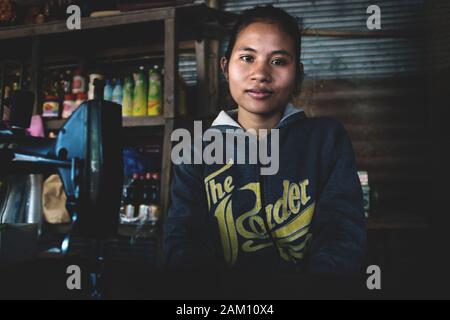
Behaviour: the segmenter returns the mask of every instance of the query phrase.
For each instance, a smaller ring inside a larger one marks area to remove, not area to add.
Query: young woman
[[[303,67],[300,62],[301,36],[296,20],[281,9],[268,6],[245,11],[235,25],[226,54],[221,60],[221,67],[238,110],[222,111],[213,123],[212,128],[220,131],[273,129],[278,130],[279,165],[278,172],[272,175],[261,175],[260,164],[237,164],[233,163],[192,165],[184,164],[174,166],[171,198],[172,204],[165,223],[165,251],[167,262],[172,267],[204,267],[219,264],[238,270],[253,270],[275,272],[282,270],[316,273],[349,274],[360,272],[365,254],[366,237],[361,188],[357,174],[353,150],[347,133],[338,122],[327,118],[307,118],[302,109],[296,108],[290,103],[294,94],[298,93],[302,79]]]

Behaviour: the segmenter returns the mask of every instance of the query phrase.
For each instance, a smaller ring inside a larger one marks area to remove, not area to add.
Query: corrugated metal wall
[[[193,53],[190,53],[186,54],[180,54],[179,57],[178,62],[178,66],[179,72],[188,85],[195,85],[197,81],[196,62],[195,54]]]
[[[448,72],[450,68],[450,1],[446,0],[435,0],[433,1],[428,1],[426,7],[426,12],[427,52],[427,56],[429,63],[430,71],[434,71],[441,72],[445,70]]]
[[[301,59],[305,67],[306,77],[315,78],[364,78],[394,76],[412,74],[421,72],[424,53],[416,38],[360,38],[342,37],[304,36],[303,39]],[[419,29],[424,20],[424,0],[384,0],[380,1],[354,0],[333,0],[299,1],[280,0],[276,1],[262,0],[248,0],[244,1],[232,0],[225,0],[220,2],[223,10],[234,12],[239,12],[257,5],[270,4],[284,9],[289,13],[302,21],[305,29],[315,29],[345,31],[368,32],[366,21],[369,15],[365,12],[370,4],[377,4],[381,10],[381,25],[382,31],[410,31]],[[221,47],[222,54],[227,44],[224,42]]]

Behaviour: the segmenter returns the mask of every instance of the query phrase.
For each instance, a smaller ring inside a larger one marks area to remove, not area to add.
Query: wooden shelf
[[[142,12],[129,12],[107,17],[87,17],[81,19],[81,23],[82,29],[72,31],[68,30],[65,21],[50,22],[38,25],[14,26],[0,29],[0,40],[47,35],[69,32],[79,32],[83,30],[88,30],[92,29],[123,25],[133,23],[145,22],[162,20],[173,15],[172,11],[167,9],[155,9]]]
[[[150,126],[164,126],[165,124],[165,118],[162,116],[143,116],[141,117],[123,117],[122,123],[124,128],[125,127],[131,127]]]
[[[123,60],[155,58],[164,60],[164,115],[155,117],[124,117],[122,127],[139,129],[124,130],[124,134],[142,129],[147,133],[161,130],[162,136],[161,203],[164,212],[168,211],[171,175],[171,133],[176,128],[175,123],[187,124],[184,118],[176,114],[178,61],[181,51],[195,52],[198,78],[196,92],[203,99],[198,99],[197,106],[202,113],[215,113],[217,104],[214,99],[218,89],[218,40],[224,36],[231,23],[237,18],[236,14],[208,7],[204,4],[184,6],[159,8],[138,11],[122,12],[116,15],[101,17],[87,17],[81,19],[81,30],[67,30],[66,21],[49,22],[39,25],[16,26],[0,28],[0,44],[13,49],[1,53],[0,57],[5,59],[21,57],[22,64],[26,62],[30,64],[31,83],[30,88],[35,94],[36,98],[33,114],[41,113],[42,98],[41,93],[44,65],[57,63],[75,64],[86,67],[98,60],[105,60],[108,64]],[[64,125],[65,120],[44,120],[46,130],[58,130]],[[143,30],[148,30],[144,37],[140,36]],[[146,130],[149,126],[158,130]]]
[[[66,21],[62,21],[50,22],[38,25],[32,25],[5,27],[0,29],[0,40],[13,39],[64,33],[70,32],[77,33],[95,29],[112,27],[156,21],[162,21],[168,18],[175,18],[175,16],[192,24],[209,20],[223,21],[228,22],[233,20],[235,15],[230,13],[217,11],[202,4],[200,5],[190,5],[175,7],[158,8],[154,9],[136,11],[124,12],[115,15],[103,17],[86,17],[81,19],[81,30],[67,30]]]
[[[141,116],[139,117],[123,117],[122,123],[123,127],[140,127],[144,126],[149,127],[156,127],[165,125],[165,118],[162,116]],[[66,120],[64,119],[48,119],[44,121],[46,131],[47,130],[58,130],[65,124]]]

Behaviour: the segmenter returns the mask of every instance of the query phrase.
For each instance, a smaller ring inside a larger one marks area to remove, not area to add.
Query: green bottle
[[[155,65],[149,72],[149,86],[148,97],[147,114],[151,116],[162,115],[162,93],[161,76],[158,69],[158,66]]]
[[[146,79],[143,67],[140,67],[140,71],[138,73],[134,73],[133,75],[135,83],[134,91],[133,110],[133,116],[147,116],[147,88]]]
[[[122,115],[125,116],[132,116],[133,114],[133,84],[130,77],[126,77],[124,81],[123,89],[122,106]]]

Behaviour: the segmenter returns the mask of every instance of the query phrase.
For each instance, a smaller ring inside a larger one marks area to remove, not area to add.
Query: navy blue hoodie
[[[276,127],[279,131],[279,171],[274,175],[261,175],[260,164],[232,164],[181,164],[173,166],[173,178],[171,186],[171,205],[164,226],[164,250],[167,264],[172,267],[201,267],[218,265],[227,266],[235,270],[248,271],[252,270],[277,272],[281,270],[313,273],[350,274],[360,272],[365,255],[366,235],[361,186],[358,178],[354,154],[350,140],[342,125],[330,118],[307,118],[303,111],[288,104],[281,121]],[[236,111],[226,112],[222,111],[214,122],[210,130],[242,129],[235,119]]]

